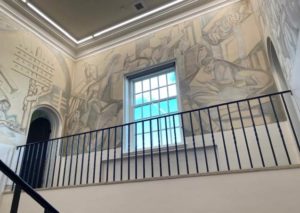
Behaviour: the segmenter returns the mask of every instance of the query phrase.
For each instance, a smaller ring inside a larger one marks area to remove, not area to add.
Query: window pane
[[[137,134],[141,134],[142,132],[142,122],[138,122],[137,124],[136,122],[136,132]]]
[[[135,87],[135,93],[139,93],[142,92],[142,84],[139,80],[137,83],[136,81],[134,85]]]
[[[134,120],[137,120],[142,119],[142,108],[141,107],[137,107],[136,109],[135,107],[134,114]]]
[[[151,116],[150,105],[145,105],[147,106],[143,106],[143,118],[149,118]]]
[[[143,91],[147,91],[150,90],[150,84],[149,79],[145,79],[147,80],[143,80]]]
[[[172,72],[167,74],[167,78],[168,84],[175,84],[176,82],[176,77],[175,72]]]
[[[158,147],[158,132],[156,131],[152,133],[152,139],[153,147]]]
[[[161,102],[159,103],[160,107],[160,113],[161,115],[169,113],[168,112],[168,102],[166,101]]]
[[[151,91],[152,99],[152,101],[156,101],[160,99],[159,98],[158,89]]]
[[[157,129],[157,123],[158,123],[157,119],[153,119],[155,120],[152,120],[152,131],[156,131]]]
[[[144,92],[143,95],[143,102],[146,103],[150,102],[151,101],[150,96],[150,92]]]
[[[142,149],[143,139],[142,135],[137,135],[137,142],[136,140],[137,145],[137,149]]]
[[[180,126],[180,119],[179,115],[175,115],[174,117],[175,121],[175,126],[178,127]]]
[[[153,77],[152,79],[151,77],[151,89],[154,89],[158,87],[158,78],[157,77]]]
[[[144,147],[149,148],[151,147],[150,137],[150,133],[146,133],[144,136]]]
[[[166,86],[167,82],[166,78],[166,74],[162,74],[164,75],[160,75],[159,78],[159,85],[160,87],[165,86]]]
[[[149,132],[150,132],[150,121],[145,121],[144,124],[144,133]]]
[[[168,97],[167,88],[168,87],[164,87],[159,89],[160,91],[160,99],[163,99]]]
[[[172,97],[177,95],[177,90],[176,85],[170,85],[172,86],[168,86],[169,97]]]
[[[170,113],[178,112],[178,110],[177,99],[172,99],[170,100],[169,101],[169,105]]]
[[[143,101],[142,94],[137,94],[135,97],[135,105],[138,105],[143,103]]]
[[[154,116],[158,116],[159,114],[159,104],[157,103],[153,104],[151,106],[151,115]]]

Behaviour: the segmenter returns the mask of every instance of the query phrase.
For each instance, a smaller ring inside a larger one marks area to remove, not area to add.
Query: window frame
[[[124,75],[124,90],[123,113],[123,117],[124,123],[139,122],[134,120],[134,107],[135,109],[134,100],[134,82],[139,81],[143,79],[151,79],[152,76],[158,76],[162,74],[170,72],[168,69],[172,68],[175,74],[176,84],[175,82],[177,92],[176,96],[166,98],[157,100],[157,104],[158,103],[165,100],[170,100],[176,97],[177,103],[178,111],[173,113],[168,113],[164,115],[170,115],[175,114],[181,112],[182,107],[181,103],[180,94],[179,78],[176,64],[174,59],[170,61],[145,68],[134,72],[127,73],[129,74]],[[159,115],[154,117],[144,118],[138,121],[159,117],[163,115]],[[146,105],[156,102],[151,101],[145,104]],[[127,146],[127,141],[125,138],[126,143],[123,144],[126,145],[125,151]],[[148,150],[150,148],[145,147],[145,150]],[[144,103],[140,105],[141,107]],[[135,134],[133,130],[132,133]],[[125,137],[127,138],[127,134]]]

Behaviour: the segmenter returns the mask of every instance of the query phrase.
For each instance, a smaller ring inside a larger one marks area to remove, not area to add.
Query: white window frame
[[[173,68],[175,74],[176,80],[176,84],[177,95],[173,97],[168,97],[165,99],[160,99],[157,101],[158,103],[164,100],[169,100],[175,98],[177,99],[177,103],[178,111],[174,113],[181,112],[181,104],[179,84],[179,77],[176,65],[175,60],[174,60],[159,64],[140,70],[134,72],[130,72],[130,73],[124,76],[124,90],[123,113],[124,117],[123,118],[125,123],[135,122],[134,119],[134,107],[135,109],[134,102],[134,82],[138,80],[149,79],[153,76],[157,76],[161,74],[170,72],[169,68]],[[128,142],[128,135],[127,130],[125,136],[124,150],[128,152],[127,148]],[[135,131],[130,131],[131,138],[135,135]],[[132,145],[134,144],[134,140],[131,140],[131,145],[130,143],[131,148],[131,152],[133,149]],[[145,150],[149,150],[149,148],[145,146]],[[152,101],[146,104],[154,103]],[[173,113],[168,113],[168,114],[172,115]],[[156,118],[154,117],[148,117],[151,118]],[[160,117],[160,115],[156,117]],[[178,136],[181,137],[183,136]]]

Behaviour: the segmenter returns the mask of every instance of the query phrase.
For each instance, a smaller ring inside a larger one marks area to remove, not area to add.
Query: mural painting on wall
[[[0,30],[4,32],[0,36],[1,41],[6,41],[1,43],[0,74],[0,91],[1,95],[0,104],[0,123],[1,141],[18,145],[26,143],[26,133],[28,129],[32,113],[35,108],[40,105],[47,105],[51,106],[55,109],[62,115],[66,112],[67,108],[68,88],[70,83],[68,67],[64,58],[62,55],[34,36],[29,32],[18,24],[14,22],[4,14],[0,14]]]
[[[170,27],[146,36],[142,38],[115,48],[109,51],[103,52],[78,62],[75,76],[73,93],[70,102],[70,112],[68,116],[68,124],[69,134],[112,126],[123,122],[123,83],[124,75],[169,60],[176,59],[176,68],[179,81],[180,93],[185,95],[181,97],[182,110],[188,110],[194,108],[198,108],[235,99],[245,98],[276,90],[273,78],[270,71],[258,25],[250,5],[246,0]],[[229,127],[227,110],[221,109],[221,115],[226,127]],[[218,130],[217,116],[213,114],[213,129]],[[268,114],[269,107],[264,107],[268,122],[275,118]],[[237,108],[232,109],[233,121],[241,119],[236,116]],[[246,106],[241,105],[242,113],[246,115],[244,120],[248,120]],[[253,114],[257,118],[261,117],[258,108]],[[258,103],[252,103],[253,107],[259,108]],[[204,122],[208,122],[208,118],[204,114]],[[262,102],[268,105],[268,100]]]
[[[284,69],[286,78],[289,79],[290,75],[290,72],[292,69],[295,57],[297,44],[300,38],[299,36],[300,24],[300,0],[282,0],[278,1],[268,0],[252,0],[257,6],[259,10],[259,14],[258,15],[262,23],[261,26],[269,26],[262,31],[268,31],[272,37],[275,46],[280,50],[277,53]]]

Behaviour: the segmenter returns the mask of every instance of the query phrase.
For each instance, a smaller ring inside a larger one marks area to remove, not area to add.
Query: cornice
[[[44,21],[35,13],[24,6],[20,1],[12,0],[0,0],[0,7],[3,12],[17,22],[51,45],[65,53],[75,60],[81,59],[119,45],[132,41],[145,35],[179,23],[213,10],[241,0],[186,0],[179,4],[135,22],[124,26],[98,37],[81,44],[76,44],[61,33],[56,30]]]

